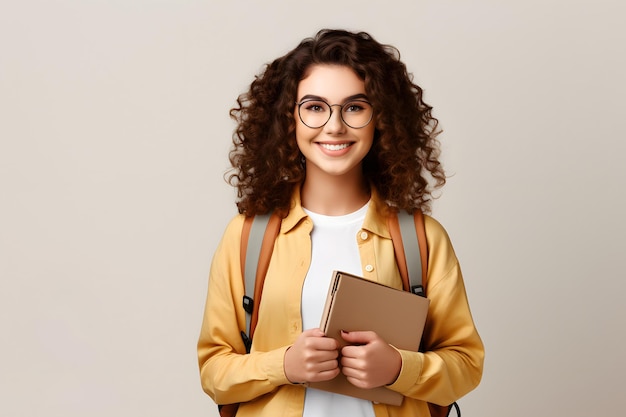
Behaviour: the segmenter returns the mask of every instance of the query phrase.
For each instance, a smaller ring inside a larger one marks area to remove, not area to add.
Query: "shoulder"
[[[234,247],[238,249],[240,244],[244,221],[245,221],[245,216],[241,214],[237,214],[228,222],[223,233],[222,238],[220,244],[221,249],[227,248]]]
[[[425,227],[429,252],[429,267],[437,264],[442,266],[446,269],[457,263],[456,255],[451,241],[447,231],[436,219],[428,215],[424,215]]]
[[[434,218],[429,215],[424,214],[424,220],[427,237],[428,241],[438,242],[441,241],[450,241],[449,235],[446,230],[440,222]]]

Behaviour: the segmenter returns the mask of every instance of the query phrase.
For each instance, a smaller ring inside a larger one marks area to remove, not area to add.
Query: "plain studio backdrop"
[[[293,2],[273,0],[232,2],[204,0],[1,0],[0,17],[0,415],[9,417],[218,416],[216,407],[200,388],[195,349],[204,305],[210,259],[227,222],[236,213],[233,190],[223,180],[234,125],[227,112],[264,64],[283,54],[323,27],[370,31],[380,42],[396,45],[441,123],[444,164],[450,177],[432,213],[449,231],[463,268],[474,317],[486,345],[485,375],[479,388],[460,401],[465,417],[604,416],[623,414],[626,312],[624,305],[625,169],[625,7],[621,1],[342,1]]]

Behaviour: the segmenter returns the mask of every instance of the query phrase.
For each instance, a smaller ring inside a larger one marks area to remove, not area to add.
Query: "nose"
[[[342,109],[340,105],[336,104],[337,105],[331,105],[331,113],[330,117],[328,121],[324,127],[327,133],[342,133],[346,130],[346,126],[342,119],[341,114]]]

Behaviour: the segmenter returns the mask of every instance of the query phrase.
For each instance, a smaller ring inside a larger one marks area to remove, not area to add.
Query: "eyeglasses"
[[[337,104],[332,105],[321,99],[307,99],[300,102],[296,102],[298,109],[298,114],[303,124],[310,128],[315,129],[325,126],[331,118],[333,112],[332,107],[339,106],[342,121],[348,126],[355,129],[359,129],[368,125],[371,121],[373,117],[373,109],[370,103],[364,100],[354,100],[346,102],[343,105]]]

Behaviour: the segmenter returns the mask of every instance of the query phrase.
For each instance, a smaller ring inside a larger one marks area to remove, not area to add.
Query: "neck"
[[[303,184],[301,193],[302,205],[307,209],[320,214],[334,216],[348,214],[354,212],[364,206],[370,198],[369,188],[360,172],[359,175],[351,176],[327,176],[311,178],[307,176]]]

